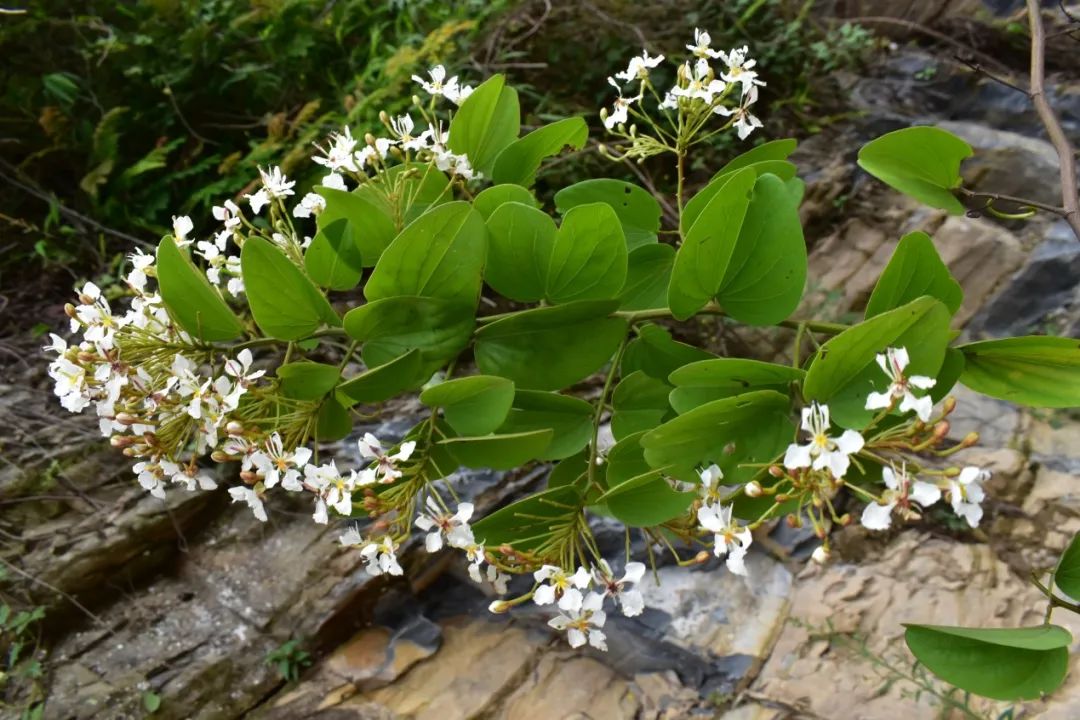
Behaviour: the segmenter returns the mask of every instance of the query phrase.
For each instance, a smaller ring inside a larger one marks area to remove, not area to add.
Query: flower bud
[[[497,600],[488,605],[489,612],[497,614],[507,613],[511,606],[505,601],[501,600]]]
[[[702,550],[695,556],[693,561],[699,564],[707,562],[710,556],[710,551]]]
[[[961,447],[970,447],[978,443],[979,439],[979,434],[973,431],[968,434],[964,438],[961,442]]]
[[[245,471],[241,471],[240,476],[241,480],[246,484],[250,485],[254,485],[258,480],[258,474],[252,471],[249,470]]]
[[[90,305],[94,304],[94,300],[90,296],[81,293],[77,296],[80,302],[85,305]]]
[[[130,426],[138,422],[138,418],[126,412],[121,412],[116,415],[115,420],[123,425]]]
[[[800,516],[794,513],[789,513],[785,518],[787,525],[792,528],[801,528],[803,524],[802,520]]]
[[[601,121],[605,121],[608,117],[608,113],[607,108],[601,108],[600,113],[600,117]]]
[[[374,148],[376,144],[376,139],[372,133],[366,133],[364,137],[365,144]]]
[[[814,507],[819,509],[824,506],[824,502],[823,498],[819,495],[815,494],[812,499],[812,504],[813,502]]]
[[[128,457],[138,457],[135,448],[131,447],[125,447],[122,451],[123,454]]]
[[[785,493],[778,493],[775,498],[776,502],[781,503],[785,502],[790,499],[789,495]]]
[[[780,478],[784,477],[785,473],[784,469],[777,465],[771,465],[768,469],[768,474],[775,478]]]
[[[950,429],[950,423],[946,420],[942,420],[935,425],[933,429],[933,434],[932,436],[934,441],[941,441],[946,437]]]
[[[943,415],[947,416],[952,413],[955,409],[957,405],[957,401],[955,397],[950,395],[946,398],[942,404],[942,409]]]
[[[65,314],[70,318],[74,319],[78,316],[74,305],[70,303],[65,303],[64,308]]]
[[[851,524],[853,518],[849,512],[839,517],[839,522],[841,526],[847,526]]]
[[[225,429],[227,434],[234,436],[238,436],[244,433],[244,427],[240,422],[234,420],[227,422]]]
[[[390,121],[390,118],[387,112],[383,110],[379,112],[379,120],[385,125],[389,125]]]
[[[744,486],[744,494],[749,497],[754,498],[761,497],[763,490],[760,484],[756,481],[751,481]]]
[[[98,358],[98,356],[92,353],[85,351],[79,350],[76,355],[77,360],[83,363],[90,363],[95,362]]]
[[[231,460],[230,456],[221,450],[214,450],[210,456],[213,461],[217,463],[222,463],[227,462]]]
[[[830,558],[830,552],[824,544],[814,550],[811,557],[814,562],[821,565],[826,564]]]
[[[419,96],[415,94],[414,94],[411,99],[413,104],[417,106],[421,106],[421,100]]]

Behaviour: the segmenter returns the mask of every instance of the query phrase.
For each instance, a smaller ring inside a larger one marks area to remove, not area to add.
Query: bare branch
[[[958,55],[954,55],[955,59],[970,68],[977,73],[985,76],[991,80],[1011,89],[1015,90],[1029,97],[1029,93],[1027,89],[1016,84],[1007,79],[992,73],[984,68],[980,63],[964,58]]]
[[[1030,98],[1053,146],[1059,158],[1062,196],[1065,220],[1070,226],[1076,238],[1080,241],[1080,194],[1077,183],[1075,151],[1064,132],[1056,115],[1045,96],[1044,83],[1045,51],[1045,32],[1038,0],[1027,0],[1027,4],[1031,34]]]

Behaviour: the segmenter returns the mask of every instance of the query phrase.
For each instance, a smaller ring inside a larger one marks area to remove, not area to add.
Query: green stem
[[[587,474],[590,488],[595,482],[595,469],[597,465],[598,453],[598,440],[600,424],[606,404],[606,400],[610,391],[621,362],[621,358],[629,340],[629,332],[623,337],[614,355],[600,396],[597,402],[593,420],[592,439],[590,450],[589,464]]]

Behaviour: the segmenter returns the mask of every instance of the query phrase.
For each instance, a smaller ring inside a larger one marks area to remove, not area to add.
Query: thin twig
[[[104,620],[80,603],[76,598],[62,590],[47,582],[31,575],[5,559],[0,558],[0,562],[2,562],[11,570],[30,581],[40,585],[56,593],[66,599],[91,619],[99,624],[104,625]]]
[[[1004,194],[976,191],[961,187],[956,189],[966,197],[977,198],[986,198],[990,200],[994,200],[1012,203],[1019,205],[1042,210],[1064,217],[1066,213],[1065,208],[1042,203],[1034,200]]]
[[[983,63],[992,65],[1004,72],[1009,72],[1010,68],[995,58],[979,51],[947,35],[919,23],[904,19],[881,16],[861,16],[848,19],[849,22],[863,24],[890,24],[914,30],[971,54],[974,57],[980,58]]]
[[[1056,115],[1045,96],[1044,83],[1045,49],[1045,32],[1038,0],[1027,0],[1027,4],[1031,34],[1030,98],[1036,110],[1059,159],[1064,218],[1071,228],[1078,241],[1080,241],[1080,192],[1077,185],[1075,151],[1064,132]]]
[[[963,58],[958,55],[954,55],[955,59],[970,68],[977,73],[984,75],[988,78],[1004,86],[1017,91],[1029,97],[1028,90],[1014,83],[1009,80],[994,74],[984,68],[980,63]]]

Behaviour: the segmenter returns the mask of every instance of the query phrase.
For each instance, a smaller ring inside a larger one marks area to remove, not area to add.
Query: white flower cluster
[[[733,517],[733,505],[721,505],[719,487],[724,475],[719,467],[714,464],[700,472],[702,502],[697,511],[697,519],[700,526],[714,535],[714,553],[718,558],[726,556],[725,565],[732,572],[743,576],[747,575],[744,559],[752,540],[751,530],[739,525]]]
[[[688,110],[704,108],[716,115],[731,118],[740,139],[744,139],[763,124],[751,112],[751,107],[758,101],[758,87],[766,84],[758,78],[755,60],[748,57],[749,47],[735,48],[725,52],[712,49],[710,33],[695,28],[694,42],[686,46],[695,59],[678,65],[676,84],[666,91],[659,107],[668,110]],[[651,57],[646,50],[641,55],[631,58],[626,69],[607,79],[619,94],[611,110],[602,114],[605,127],[612,130],[627,123],[633,107],[644,99],[647,89],[651,89],[650,72],[665,59],[663,55]],[[741,90],[738,105],[730,106],[726,103],[736,85]],[[637,82],[637,94],[632,96],[623,95],[625,86]],[[710,63],[718,59],[722,66],[715,68]]]

